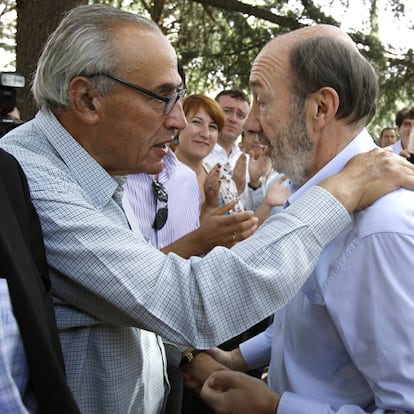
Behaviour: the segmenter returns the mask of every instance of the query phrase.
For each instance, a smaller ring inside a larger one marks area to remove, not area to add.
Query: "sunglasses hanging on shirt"
[[[157,231],[161,229],[165,224],[167,220],[168,216],[168,195],[166,190],[164,186],[159,182],[155,180],[152,184],[153,192],[156,199],[158,203],[164,204],[163,206],[158,208],[155,217],[152,227]]]

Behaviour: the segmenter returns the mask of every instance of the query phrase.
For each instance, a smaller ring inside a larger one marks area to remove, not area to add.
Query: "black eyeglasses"
[[[164,114],[169,114],[172,110],[175,105],[178,101],[182,101],[186,93],[186,89],[177,89],[175,93],[167,96],[164,96],[133,83],[121,78],[110,74],[104,73],[99,73],[91,75],[87,77],[104,76],[121,83],[149,96],[164,102],[164,106],[163,111]]]
[[[165,188],[161,183],[157,181],[153,181],[152,185],[153,191],[155,197],[158,202],[165,203],[166,206],[158,208],[155,217],[152,227],[157,231],[161,229],[165,224],[167,220],[168,216],[168,196],[167,192]]]

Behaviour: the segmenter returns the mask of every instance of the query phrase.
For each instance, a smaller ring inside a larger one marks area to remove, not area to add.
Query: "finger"
[[[238,159],[237,161],[234,169],[239,168],[245,168],[246,164],[247,156],[245,153],[242,153]]]
[[[225,402],[226,395],[221,390],[217,390],[214,386],[210,386],[210,382],[206,381],[203,386],[200,393],[200,397],[203,399],[206,404],[213,408],[216,412],[223,407],[223,403]],[[214,385],[214,382],[212,380],[211,385]]]
[[[240,223],[243,223],[251,219],[255,219],[254,212],[250,210],[245,210],[245,211],[234,213],[230,216],[225,216],[223,222],[229,225],[236,225]],[[238,228],[234,227],[233,230],[234,231],[240,230],[246,228],[242,226]]]
[[[210,375],[205,382],[205,386],[215,390],[219,390],[223,392],[226,391],[234,385],[234,378],[239,374],[234,371],[228,371],[225,370],[221,371],[217,371]]]
[[[233,222],[228,224],[230,225],[229,231],[240,233],[253,228],[251,227],[257,226],[258,222],[258,218],[250,211],[246,211],[239,213],[234,213],[232,216]]]
[[[201,390],[203,384],[199,384],[198,382],[194,381],[186,381],[185,384],[185,386],[194,392],[198,394],[202,391]]]
[[[238,200],[236,199],[231,201],[230,202],[220,206],[213,209],[212,209],[211,213],[212,215],[223,216],[227,218],[231,217],[229,216],[224,216],[225,213],[229,212],[234,208],[237,203]]]
[[[238,242],[246,239],[252,235],[257,229],[257,221],[255,220],[249,220],[245,222],[244,221],[243,225],[245,228],[241,230],[233,232],[237,235],[232,239],[236,242]]]
[[[256,231],[258,224],[258,217],[252,216],[245,220],[234,224],[229,227],[229,233],[231,236],[231,241],[235,243],[243,240],[249,237]],[[236,214],[242,214],[241,212]]]

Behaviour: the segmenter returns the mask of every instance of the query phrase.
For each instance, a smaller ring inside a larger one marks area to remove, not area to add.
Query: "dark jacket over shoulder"
[[[79,413],[78,409],[66,382],[63,360],[54,317],[49,277],[40,224],[35,210],[31,202],[27,181],[19,164],[11,155],[0,149],[0,277],[7,277],[10,295],[14,313],[19,326],[28,361],[31,387],[38,401],[39,412],[52,414]]]

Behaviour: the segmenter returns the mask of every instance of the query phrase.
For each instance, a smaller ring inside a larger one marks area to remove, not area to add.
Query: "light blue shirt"
[[[161,413],[168,388],[165,378],[164,348],[156,333],[172,343],[199,348],[210,348],[231,338],[273,313],[293,296],[307,278],[324,246],[349,224],[350,218],[343,206],[332,196],[320,187],[314,187],[291,207],[269,219],[254,235],[230,249],[217,247],[203,258],[183,259],[174,254],[165,255],[147,243],[140,231],[127,217],[120,203],[123,191],[118,181],[107,173],[69,134],[50,112],[40,111],[34,119],[15,129],[0,140],[0,146],[14,155],[21,164],[28,179],[31,196],[41,222],[54,295],[56,316],[69,384],[81,411],[90,414]]]
[[[312,275],[301,290],[275,317],[273,325],[263,334],[241,347],[244,358],[250,366],[262,365],[270,355],[269,387],[282,394],[277,414],[334,413],[340,414],[414,412],[414,192],[401,189],[383,197],[366,209],[353,215],[353,223],[325,248]],[[353,155],[370,150],[374,145],[368,133],[364,129],[356,138],[315,176],[290,197],[290,203],[294,203],[309,186],[338,172]]]
[[[402,139],[400,138],[396,143],[391,145],[390,147],[392,148],[393,152],[399,155],[401,151],[403,151],[402,143]]]

